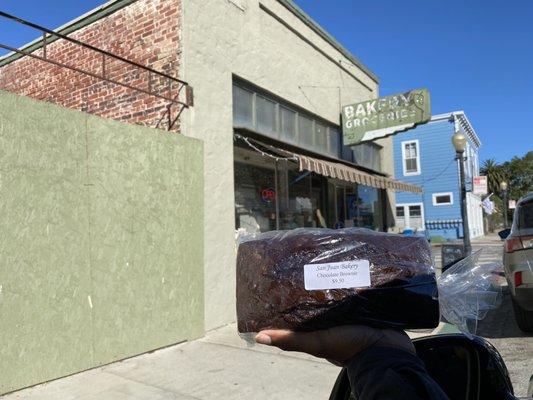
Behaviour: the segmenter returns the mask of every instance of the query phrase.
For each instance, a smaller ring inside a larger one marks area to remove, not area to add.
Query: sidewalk
[[[486,235],[472,239],[472,244],[478,244],[499,245],[503,245],[503,242],[496,232],[492,232],[494,233],[487,233]]]
[[[181,344],[64,378],[7,395],[0,398],[4,400],[144,400],[217,400],[224,399],[241,400],[274,400],[327,399],[340,369],[323,360],[299,353],[286,353],[274,348],[259,346],[250,347],[237,336],[235,323],[210,332],[202,339]],[[412,336],[424,336],[430,333],[419,333]]]
[[[482,250],[479,260],[480,264],[493,263],[502,263],[502,255],[504,243],[496,233],[491,233],[471,240],[472,250],[474,252]],[[432,244],[431,248],[437,270],[437,275],[440,275],[441,263],[442,259],[441,254],[442,248],[442,244]]]

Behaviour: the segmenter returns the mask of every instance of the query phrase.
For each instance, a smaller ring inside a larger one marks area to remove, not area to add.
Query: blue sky
[[[465,111],[482,142],[481,159],[494,158],[500,162],[533,149],[533,56],[533,0],[510,0],[506,2],[491,0],[435,0],[431,1],[403,0],[356,1],[352,0],[296,0],[297,4],[319,23],[357,57],[380,77],[380,95],[386,95],[420,87],[429,87],[432,97],[432,113],[437,114],[461,109]]]
[[[437,1],[405,0],[356,1],[352,0],[296,0],[297,4],[309,14],[381,78],[381,96],[425,86],[431,90],[433,115],[461,109],[466,112],[482,141],[481,159],[494,158],[500,162],[533,149],[533,41],[533,0],[510,0],[506,2],[491,0],[441,0]],[[56,27],[105,2],[101,0],[71,1],[3,0],[0,9],[49,27]],[[36,37],[35,31],[24,29],[0,20],[0,43],[20,45]]]

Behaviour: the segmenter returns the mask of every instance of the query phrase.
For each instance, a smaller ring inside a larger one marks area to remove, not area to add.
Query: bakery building
[[[113,0],[58,29],[64,34],[178,78],[191,87],[189,107],[174,111],[171,119],[164,100],[108,84],[25,56],[11,55],[0,59],[0,89],[105,117],[156,128],[170,128],[171,133],[201,139],[204,147],[204,198],[202,203],[204,236],[204,331],[235,321],[235,229],[255,232],[302,227],[323,227],[334,228],[355,226],[384,231],[393,225],[394,191],[419,191],[417,187],[395,181],[392,141],[390,137],[352,147],[343,146],[340,117],[342,105],[379,98],[379,79],[369,69],[290,0],[213,0],[208,5],[202,0]],[[85,53],[72,52],[71,45],[58,40],[47,44],[47,54],[82,69],[94,67],[94,59]],[[42,55],[44,43],[40,38],[22,48]],[[139,75],[136,80],[148,86],[150,77]]]

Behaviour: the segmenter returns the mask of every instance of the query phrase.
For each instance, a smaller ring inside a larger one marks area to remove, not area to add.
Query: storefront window
[[[256,96],[257,108],[257,129],[261,132],[269,135],[274,133],[277,131],[276,108],[276,103],[273,102],[261,96]]]
[[[381,146],[377,145],[373,143],[363,143],[356,146],[352,146],[354,160],[357,164],[371,169],[375,171],[381,171]]]
[[[351,197],[348,197],[349,211],[348,218],[353,221],[353,226],[366,228],[376,230],[382,230],[382,216],[381,203],[378,189],[366,186],[359,185],[357,188],[357,194]]]
[[[318,122],[315,122],[315,145],[319,148],[323,149],[327,149],[328,147],[327,127],[322,124]]]
[[[296,113],[290,109],[280,106],[281,114],[281,128],[282,140],[287,142],[297,144],[296,129]]]
[[[309,149],[314,149],[314,138],[313,121],[310,119],[300,114],[298,118],[299,140],[299,144],[303,147]]]
[[[243,127],[268,137],[283,141],[318,153],[337,158],[340,156],[340,135],[338,127],[303,110],[297,110],[291,105],[275,98],[264,92],[255,89],[246,85],[234,84],[233,89],[234,117],[234,126],[239,128]]]
[[[280,205],[280,225],[281,229],[292,229],[302,227],[326,227],[325,210],[323,209],[326,179],[318,176],[308,171],[300,171],[296,164],[288,162],[278,164],[278,173],[279,179],[280,195],[279,199]],[[281,189],[286,186],[285,190]]]
[[[338,157],[339,153],[340,143],[340,136],[339,131],[330,128],[328,134],[328,150],[330,155],[334,157]]]
[[[327,228],[362,227],[374,230],[383,230],[383,217],[382,190],[328,178],[306,171],[300,171],[298,164],[288,160],[277,160],[262,156],[258,152],[235,146],[235,194],[236,228],[242,228],[249,232],[263,232],[279,229],[290,229],[310,227]]]
[[[240,87],[235,86],[233,92],[233,104],[234,124],[240,126],[253,127],[253,92],[247,90]]]
[[[276,229],[276,199],[277,195],[275,181],[275,174],[274,165],[270,168],[243,163],[239,162],[235,162],[235,198],[236,220],[236,228],[242,228],[251,233],[264,232]]]
[[[292,229],[302,227],[328,227],[328,215],[326,209],[327,178],[305,171],[299,171],[298,164],[287,160],[276,161],[240,147],[235,147],[235,197],[236,229],[242,228],[251,233],[262,232],[278,229]]]
[[[331,183],[329,187],[334,187],[335,198],[330,197],[330,202],[334,201],[336,208],[329,213],[334,215],[334,221],[331,227],[335,228],[352,227],[360,227],[375,230],[383,230],[383,223],[381,195],[381,191],[378,189],[361,185],[351,184],[347,184],[336,181]]]

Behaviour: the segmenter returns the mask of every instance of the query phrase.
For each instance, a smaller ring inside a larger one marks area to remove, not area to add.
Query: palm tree
[[[488,190],[496,195],[499,195],[500,189],[500,183],[505,179],[505,175],[501,165],[498,165],[495,160],[496,159],[491,158],[484,161],[481,169],[481,173],[487,177],[488,185]]]

